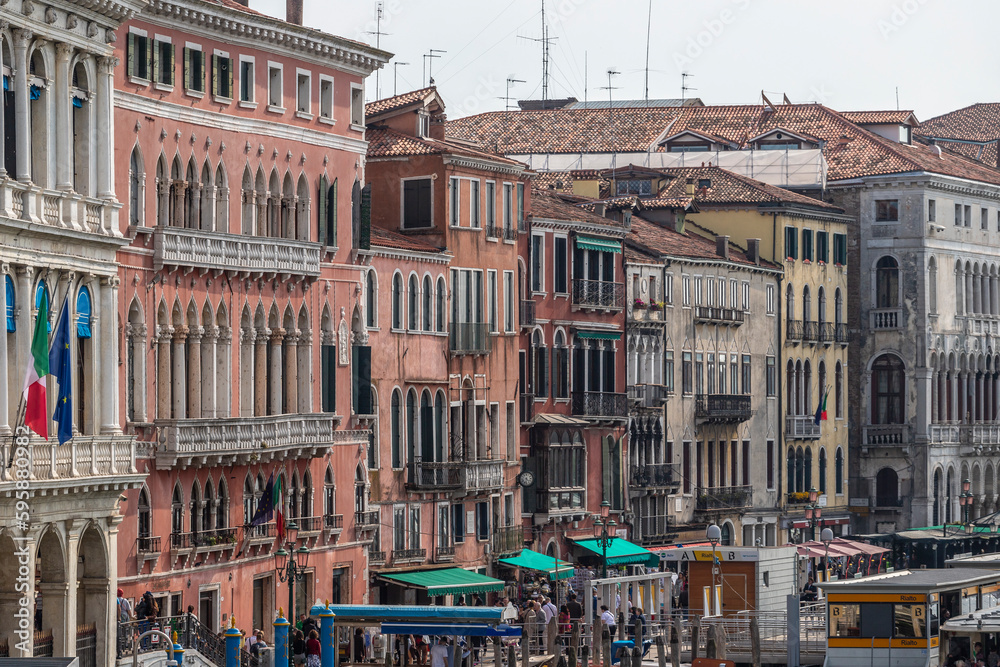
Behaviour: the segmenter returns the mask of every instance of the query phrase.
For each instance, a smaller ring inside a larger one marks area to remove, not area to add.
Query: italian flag
[[[824,421],[828,419],[827,412],[827,399],[829,392],[828,388],[823,395],[814,416],[814,421],[815,425],[819,426],[821,421]]]
[[[279,475],[276,483],[273,488],[272,495],[272,501],[274,510],[276,514],[276,526],[279,543],[284,538],[285,530],[285,524],[282,501],[281,502],[282,480],[282,475]]]
[[[46,291],[42,291],[31,347],[31,358],[27,366],[23,394],[25,405],[25,425],[41,437],[48,439],[48,424],[46,390],[46,377],[49,373],[48,318],[48,305]]]

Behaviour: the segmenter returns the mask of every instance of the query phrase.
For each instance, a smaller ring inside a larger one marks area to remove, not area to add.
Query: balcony
[[[900,328],[902,321],[902,312],[901,308],[880,308],[870,310],[870,327],[874,330],[891,330]]]
[[[319,457],[324,455],[332,445],[354,443],[367,445],[369,431],[334,430],[336,424],[332,415],[321,413],[222,419],[157,420],[156,425],[160,430],[160,443],[156,449],[156,465],[159,470],[201,465],[201,461],[207,457],[213,457],[218,465],[248,464],[252,461],[261,463],[283,459],[291,453],[297,457]]]
[[[791,492],[786,494],[786,505],[791,506],[804,505],[809,504],[809,492]]]
[[[675,517],[667,515],[646,515],[638,517],[638,525],[639,533],[637,539],[639,545],[646,547],[667,545],[675,542],[678,533],[675,524]]]
[[[156,270],[180,268],[206,269],[250,277],[287,275],[292,276],[318,276],[320,272],[321,244],[282,238],[258,237],[176,227],[162,226],[155,229],[154,236],[154,266]]]
[[[45,489],[60,488],[60,493],[93,492],[103,490],[117,497],[117,492],[138,487],[146,475],[137,471],[136,466],[137,444],[134,436],[113,435],[93,436],[77,435],[64,445],[56,446],[51,442],[32,435],[25,446],[27,465],[33,491],[46,493]],[[4,464],[0,466],[0,493],[12,493],[20,466]],[[14,462],[13,437],[0,439],[0,461]]]
[[[411,466],[411,475],[406,487],[416,491],[442,491],[451,490],[466,494],[473,494],[500,490],[504,485],[504,473],[505,461],[497,460],[430,462],[424,462],[418,459]]]
[[[812,321],[803,321],[803,340],[814,344],[820,340],[820,327],[818,322]]]
[[[852,337],[845,323],[839,323],[835,325],[835,340],[838,344],[845,345],[851,342]]]
[[[534,394],[528,393],[522,393],[520,396],[520,421],[522,425],[529,425],[534,423],[534,419],[535,405],[534,407],[535,398]]]
[[[68,191],[56,191],[46,190],[34,185],[22,183],[13,179],[13,174],[8,174],[8,178],[0,182],[0,217],[43,225],[68,230],[76,230],[107,237],[111,239],[123,239],[119,229],[118,205],[103,199],[90,198]]]
[[[382,551],[369,551],[369,563],[372,565],[384,565],[386,558],[386,552]]]
[[[380,512],[377,510],[370,510],[366,511],[355,511],[355,527],[361,530],[373,530],[379,527],[380,521]]]
[[[449,336],[450,350],[454,355],[482,355],[489,354],[492,340],[489,331],[489,325],[485,323],[452,323]]]
[[[821,425],[815,423],[814,417],[810,415],[806,416],[790,416],[786,416],[786,438],[798,440],[801,439],[818,439],[821,435]]]
[[[665,309],[657,307],[639,307],[633,306],[630,310],[629,314],[632,320],[636,322],[646,322],[661,325],[665,323],[666,318]]]
[[[909,444],[911,441],[909,424],[901,424],[875,425],[868,424],[863,429],[863,444],[866,446],[900,446]]]
[[[572,415],[598,419],[614,420],[627,418],[628,413],[627,406],[627,395],[623,393],[599,392],[572,392]]]
[[[521,327],[530,327],[536,325],[536,303],[532,300],[526,300],[522,299],[520,302],[520,311],[519,309],[520,323]]]
[[[415,548],[411,549],[394,549],[392,555],[393,563],[410,562],[420,562],[426,560],[426,556],[427,550],[422,548]]]
[[[435,562],[441,563],[444,562],[453,562],[455,557],[455,546],[438,546],[435,550]]]
[[[524,531],[522,526],[496,527],[490,539],[491,555],[495,557],[501,557],[513,555],[519,553],[524,546]]]
[[[276,524],[273,521],[255,526],[247,526],[243,528],[245,538],[253,545],[259,545],[273,543],[277,534]]]
[[[633,490],[642,491],[648,491],[656,489],[676,489],[680,482],[680,478],[677,472],[675,464],[663,463],[659,464],[649,464],[633,467],[630,476],[630,483]]]
[[[577,309],[614,309],[619,310],[624,308],[625,286],[621,283],[587,280],[573,279],[572,305]]]
[[[485,226],[486,237],[492,239],[496,239],[500,238],[501,233],[495,223],[487,223]]]
[[[696,418],[702,421],[720,423],[740,423],[748,420],[754,415],[751,406],[751,396],[740,394],[697,394],[696,399]]]
[[[290,517],[289,520],[294,520],[299,530],[299,537],[307,537],[317,534],[322,530],[324,523],[324,517],[320,516],[312,517]]]
[[[666,386],[653,384],[636,384],[627,387],[627,392],[629,403],[634,406],[639,408],[656,409],[660,408],[666,403],[669,396]]]
[[[537,491],[537,512],[545,514],[578,514],[582,516],[588,513],[585,506],[586,498],[586,490],[582,488],[571,488],[567,489],[550,489]]]
[[[518,230],[513,227],[506,227],[502,229],[503,235],[503,240],[512,242],[517,241],[518,237]]]
[[[786,320],[786,342],[796,344],[802,341],[804,334],[803,320]]]
[[[343,520],[344,518],[342,514],[328,514],[323,517],[325,529],[333,531],[339,531],[343,529]]]
[[[161,550],[161,538],[158,536],[154,537],[136,537],[136,552],[140,554],[159,554]]]
[[[736,309],[722,308],[710,306],[696,306],[694,316],[696,323],[713,324],[738,327],[742,325],[744,321],[744,311]]]
[[[831,345],[836,339],[836,327],[833,323],[821,322],[819,324],[820,329],[819,332],[820,341],[825,345]]]
[[[752,486],[733,486],[728,487],[696,488],[696,511],[723,511],[743,509],[752,507]]]

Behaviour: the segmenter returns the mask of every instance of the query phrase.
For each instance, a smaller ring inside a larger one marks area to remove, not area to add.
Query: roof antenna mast
[[[542,32],[541,38],[520,37],[529,41],[541,42],[542,46],[542,109],[548,108],[546,103],[549,98],[549,65],[550,61],[549,48],[550,42],[556,39],[555,37],[549,37],[548,27],[545,16],[545,0],[541,0],[541,10]]]
[[[511,84],[518,83],[526,83],[526,81],[517,79],[510,75],[506,80],[506,96],[499,99],[505,100],[505,111],[511,110],[511,106],[510,103],[513,98],[509,95],[510,91]]]
[[[612,186],[611,197],[616,196],[616,169],[617,153],[615,145],[615,138],[613,126],[613,90],[617,89],[612,85],[613,77],[621,73],[612,67],[607,70],[608,82],[608,86],[601,88],[608,90],[609,98],[609,124],[608,129],[610,134],[613,157],[612,164],[612,177],[613,181]]]
[[[434,85],[434,82],[432,73],[433,59],[442,57],[439,54],[448,52],[445,50],[436,49],[430,48],[428,54],[423,54],[424,74],[430,77],[425,79],[424,87]]]
[[[696,90],[698,89],[688,86],[686,82],[687,79],[693,76],[687,72],[682,72],[682,78],[681,97],[682,105],[686,101],[687,91]]]
[[[384,2],[380,0],[376,3],[375,13],[376,13],[376,31],[367,31],[367,34],[375,35],[376,39],[376,48],[380,48],[380,37],[384,35],[388,36],[391,33],[385,33],[381,31],[381,23],[384,11]],[[379,69],[376,69],[376,99],[381,99],[380,82],[380,73]]]
[[[645,71],[645,95],[644,99],[648,107],[649,95],[649,64],[650,44],[651,22],[652,0],[649,1],[647,20],[647,35],[646,48]]]

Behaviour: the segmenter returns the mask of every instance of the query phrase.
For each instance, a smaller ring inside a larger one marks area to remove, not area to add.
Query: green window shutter
[[[211,63],[212,69],[211,86],[213,95],[219,95],[218,83],[219,83],[218,63],[219,59],[217,55],[212,55]]]
[[[234,98],[233,85],[233,68],[234,62],[232,58],[228,58],[228,84],[227,97]]]
[[[184,88],[188,91],[191,87],[191,52],[189,48],[185,47],[183,50],[183,78]]]
[[[321,175],[319,182],[318,211],[318,239],[320,244],[326,245],[327,233],[326,225],[327,215],[327,179],[325,175]]]
[[[155,49],[155,43],[152,39],[146,38],[146,78],[151,81],[155,81],[155,75],[153,69],[153,60]]]
[[[175,47],[172,43],[169,47],[169,85],[174,86],[175,84]]]
[[[135,76],[135,34],[130,32],[128,35],[127,50],[127,72],[128,76]]]
[[[328,242],[331,246],[338,246],[338,210],[338,194],[339,190],[338,179],[335,179],[333,183],[333,189],[331,201],[327,205],[332,207],[331,216],[332,221],[331,230],[331,237]]]
[[[151,40],[152,68],[150,74],[150,79],[159,84],[160,58],[160,43],[155,40]]]

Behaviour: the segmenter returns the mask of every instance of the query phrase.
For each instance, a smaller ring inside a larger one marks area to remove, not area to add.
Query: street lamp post
[[[962,496],[962,504],[964,508],[964,513],[963,515],[966,532],[971,532],[970,517],[971,509],[974,497],[971,491],[971,481],[967,478],[962,481],[962,487],[963,491]]]
[[[710,524],[706,531],[706,537],[712,546],[713,553],[712,576],[712,589],[710,597],[710,612],[715,612],[711,615],[721,615],[721,600],[717,594],[716,577],[719,573],[720,564],[717,556],[716,547],[721,541],[721,530],[719,526],[715,524]]]
[[[829,566],[828,562],[829,556],[829,547],[834,538],[833,530],[829,528],[823,528],[821,532],[821,540],[825,546],[824,567],[824,581],[829,581]]]
[[[597,543],[602,549],[602,579],[607,579],[607,549],[613,543],[614,537],[613,533],[616,526],[616,521],[607,518],[610,510],[610,504],[607,500],[601,503],[601,515],[594,518],[594,532]]]
[[[285,527],[287,543],[277,550],[274,555],[276,573],[282,583],[288,582],[288,609],[289,617],[294,624],[295,612],[295,598],[294,594],[295,582],[304,580],[310,551],[307,547],[303,546],[296,550],[295,546],[297,539],[298,526],[292,519]]]

